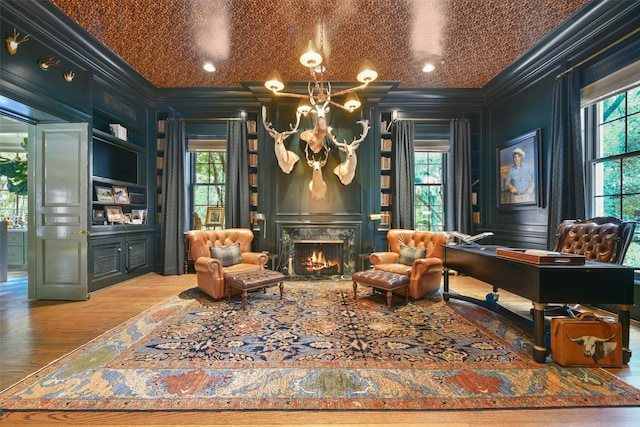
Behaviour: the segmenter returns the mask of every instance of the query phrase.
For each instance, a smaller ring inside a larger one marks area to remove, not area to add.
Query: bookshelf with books
[[[393,146],[391,136],[389,129],[392,120],[391,113],[382,113],[380,123],[380,210],[382,217],[380,221],[380,228],[385,229],[390,227],[391,221],[391,214],[393,199],[392,181],[393,179]]]
[[[249,189],[250,223],[254,224],[254,216],[258,209],[258,161],[259,157],[258,152],[257,120],[251,118],[247,120],[247,143],[249,170]]]
[[[165,141],[166,133],[165,135],[166,121],[169,115],[166,113],[158,113],[156,125],[157,125],[156,134],[156,181],[155,185],[156,189],[156,210],[155,214],[156,218],[156,224],[162,224],[162,186],[164,165]]]

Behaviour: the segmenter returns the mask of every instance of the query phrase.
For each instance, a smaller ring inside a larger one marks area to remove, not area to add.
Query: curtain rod
[[[590,61],[610,49],[614,47],[618,44],[622,42],[640,31],[640,27],[624,36],[605,47],[583,60],[579,62],[575,65],[557,75],[556,78],[557,79],[579,67]]]

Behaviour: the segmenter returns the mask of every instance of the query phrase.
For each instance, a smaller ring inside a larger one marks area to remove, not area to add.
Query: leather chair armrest
[[[370,261],[372,265],[385,264],[391,264],[396,262],[400,254],[393,252],[376,252],[370,254]]]
[[[438,269],[442,270],[443,266],[442,260],[438,258],[433,257],[429,258],[418,259],[413,262],[412,267],[412,273],[420,275],[430,270],[434,269]]]
[[[197,273],[198,272],[209,273],[216,277],[220,279],[224,278],[224,273],[222,267],[222,263],[218,259],[205,257],[200,257],[194,262],[194,266]]]
[[[243,263],[250,264],[254,264],[259,265],[263,269],[266,264],[268,260],[267,255],[263,253],[253,252],[243,252],[241,256]]]

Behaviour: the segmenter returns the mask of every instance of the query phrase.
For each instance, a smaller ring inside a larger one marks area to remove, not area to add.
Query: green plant
[[[7,187],[8,191],[17,195],[27,195],[28,163],[27,158],[20,158],[17,154],[16,157],[12,159],[0,156],[0,176],[6,176],[8,184]],[[24,138],[21,145],[25,150],[27,149],[28,139]]]

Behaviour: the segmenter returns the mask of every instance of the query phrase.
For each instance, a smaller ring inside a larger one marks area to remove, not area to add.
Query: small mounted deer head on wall
[[[311,156],[309,154],[309,150],[305,149],[305,154],[308,164],[313,170],[312,175],[312,179],[309,184],[309,189],[311,193],[311,198],[317,200],[322,199],[326,196],[327,186],[323,179],[322,172],[322,168],[326,165],[329,155],[330,148],[324,145],[324,156],[320,160],[316,160]]]

